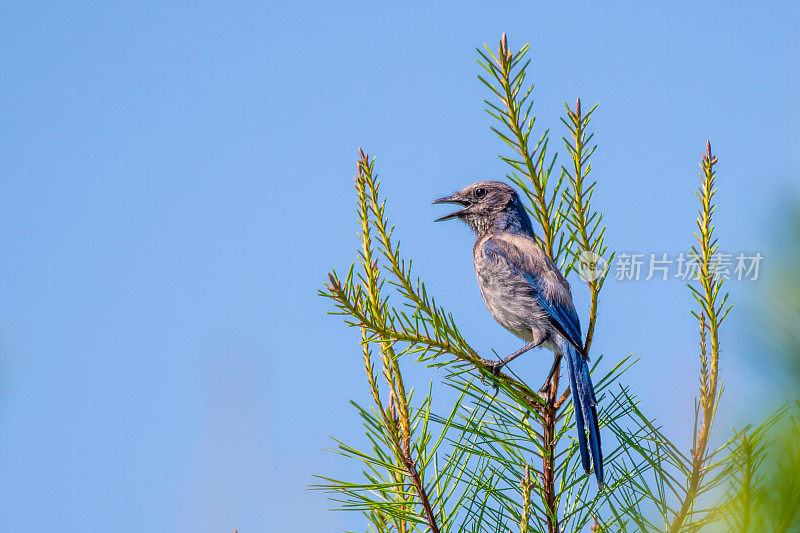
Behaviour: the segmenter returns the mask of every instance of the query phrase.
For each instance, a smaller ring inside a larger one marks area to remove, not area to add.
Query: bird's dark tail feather
[[[603,487],[603,463],[598,419],[596,408],[596,399],[587,361],[583,357],[573,346],[565,342],[562,351],[566,358],[569,371],[569,380],[572,391],[579,445],[583,467],[586,473],[590,473],[590,452],[595,474],[599,488]],[[586,436],[587,428],[589,437],[588,448]]]

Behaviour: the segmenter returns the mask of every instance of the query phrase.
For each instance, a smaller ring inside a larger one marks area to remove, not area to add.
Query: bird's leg
[[[507,364],[521,355],[540,345],[543,341],[543,339],[530,342],[525,345],[520,349],[508,356],[498,361],[493,361],[487,362],[487,365],[490,369],[494,377],[497,378],[502,368]],[[493,389],[495,389],[495,396],[498,392],[499,388],[498,384],[495,378]]]
[[[559,370],[562,355],[559,353],[554,355],[554,362],[542,387],[539,391],[539,395],[543,397],[547,401],[549,400],[550,392],[549,388],[551,381],[555,375]]]
[[[518,350],[510,355],[498,361],[494,361],[489,364],[494,375],[497,376],[502,368],[507,364],[523,354],[540,345],[543,341],[539,340],[537,341],[533,341],[528,343]]]

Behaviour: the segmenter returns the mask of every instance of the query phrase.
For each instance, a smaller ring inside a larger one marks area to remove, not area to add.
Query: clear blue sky
[[[471,238],[463,226],[431,223],[440,213],[428,201],[479,178],[500,178],[505,172],[481,102],[487,93],[476,79],[475,48],[507,31],[512,47],[531,41],[536,104],[541,124],[560,134],[562,101],[600,102],[593,123],[600,147],[595,158],[596,204],[606,212],[609,245],[621,251],[678,252],[689,247],[694,221],[697,162],[707,137],[720,157],[718,228],[723,248],[734,251],[768,250],[777,205],[798,192],[799,10],[797,4],[664,2],[600,4],[524,2],[493,10],[478,2],[392,7],[361,3],[160,3],[55,5],[7,1],[0,6],[0,527],[5,531],[221,532],[360,530],[360,517],[331,512],[322,495],[305,490],[313,473],[357,476],[357,467],[318,450],[331,445],[328,435],[357,441],[360,427],[347,399],[366,399],[356,336],[325,314],[329,304],[314,295],[330,267],[346,268],[356,248],[352,179],[357,145],[376,155],[392,219],[418,273],[481,347],[507,351],[519,345],[483,310],[471,265]],[[633,351],[645,357],[627,380],[668,429],[688,435],[696,376],[696,327],[688,313],[688,293],[680,282],[610,282],[602,302],[595,349],[613,360]],[[730,284],[738,306],[723,337],[727,402],[723,423],[746,421],[754,394],[747,359],[748,303],[758,296],[759,283]],[[418,385],[437,377],[434,371],[414,371]]]

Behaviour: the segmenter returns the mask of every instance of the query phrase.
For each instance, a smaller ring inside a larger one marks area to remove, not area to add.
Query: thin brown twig
[[[556,430],[556,423],[558,415],[558,410],[555,406],[559,383],[560,373],[556,372],[551,380],[548,397],[542,412],[543,424],[543,442],[542,469],[543,501],[547,515],[547,527],[549,533],[555,533],[559,532],[558,499],[555,483]]]

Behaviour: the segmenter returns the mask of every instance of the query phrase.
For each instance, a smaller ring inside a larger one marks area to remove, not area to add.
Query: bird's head
[[[458,218],[467,224],[478,234],[489,233],[495,231],[523,231],[532,235],[533,231],[530,220],[515,190],[510,186],[504,183],[495,181],[483,181],[474,183],[451,195],[434,200],[432,204],[445,203],[459,204],[462,208],[452,213],[437,219],[437,222],[454,218]]]

